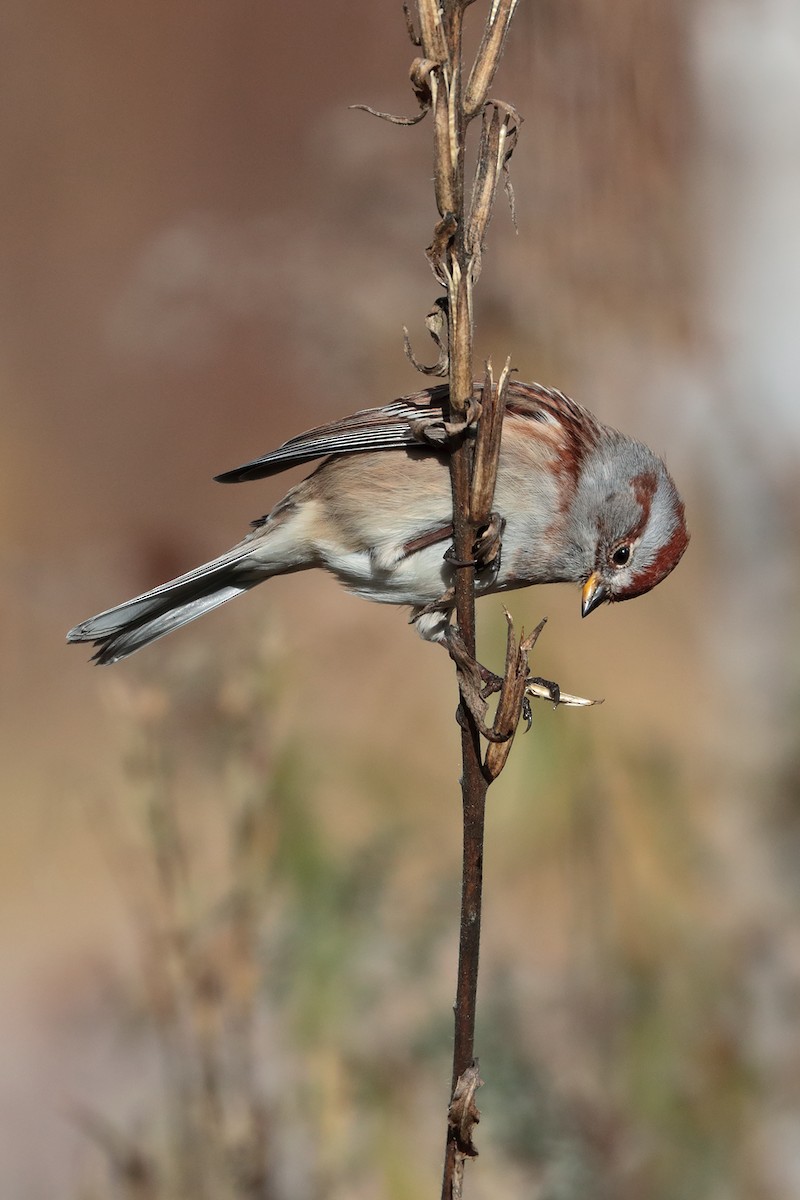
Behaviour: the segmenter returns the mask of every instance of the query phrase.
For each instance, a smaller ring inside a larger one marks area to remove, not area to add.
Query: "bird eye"
[[[615,565],[620,567],[625,565],[628,561],[630,557],[630,547],[627,545],[621,545],[612,553],[612,561]]]

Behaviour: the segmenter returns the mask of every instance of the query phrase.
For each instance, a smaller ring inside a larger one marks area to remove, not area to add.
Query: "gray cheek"
[[[516,470],[514,464],[507,464],[500,476],[493,506],[506,520],[503,542],[501,574],[502,586],[509,587],[529,583],[579,580],[584,569],[585,555],[573,528],[571,512],[574,493],[568,497],[569,503],[565,504],[562,480],[552,472],[541,469]],[[594,544],[594,537],[591,532],[587,540]]]

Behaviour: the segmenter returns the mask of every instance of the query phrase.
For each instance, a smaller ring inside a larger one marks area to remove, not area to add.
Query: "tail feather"
[[[84,621],[69,631],[67,642],[91,642],[98,648],[92,660],[102,665],[112,664],[128,656],[144,646],[196,619],[255,585],[264,575],[254,577],[241,570],[241,561],[249,556],[250,548],[240,547],[223,556],[154,589]]]
[[[110,664],[126,657],[148,644],[210,611],[267,578],[317,565],[318,559],[316,545],[309,531],[309,512],[314,513],[313,505],[297,506],[301,485],[286,496],[266,518],[256,523],[245,539],[221,556],[143,594],[102,612],[74,627],[67,635],[68,642],[93,643],[97,649],[93,659],[99,664]]]
[[[247,590],[253,583],[245,585],[221,587],[215,592],[203,597],[196,598],[153,617],[127,626],[120,631],[95,640],[94,643],[98,648],[92,659],[99,665],[111,665],[127,657],[139,649],[185,625]]]

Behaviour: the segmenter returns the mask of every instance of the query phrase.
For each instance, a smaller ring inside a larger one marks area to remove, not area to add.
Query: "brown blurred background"
[[[453,675],[445,655],[418,641],[399,611],[360,603],[317,575],[280,580],[116,669],[98,672],[62,640],[69,625],[225,549],[280,496],[286,481],[220,489],[210,478],[310,425],[422,386],[402,354],[402,324],[425,359],[423,318],[437,292],[423,255],[433,227],[429,125],[400,130],[348,109],[353,102],[410,114],[409,47],[397,3],[41,3],[10,0],[3,13],[0,526],[2,829],[0,844],[0,1187],[5,1197],[392,1197],[436,1195],[446,1098],[458,895],[459,824]],[[542,709],[490,797],[486,919],[478,1045],[487,1085],[469,1196],[782,1198],[800,1194],[800,930],[798,926],[798,511],[800,235],[800,27],[790,4],[578,2],[521,4],[496,90],[526,117],[512,169],[519,233],[499,202],[477,297],[478,353],[567,392],[664,453],[685,496],[694,540],[677,574],[649,597],[581,622],[570,588],[514,594],[510,608],[526,627],[549,615],[536,670],[606,704],[587,713]],[[502,609],[488,600],[481,609],[483,659],[502,656]]]

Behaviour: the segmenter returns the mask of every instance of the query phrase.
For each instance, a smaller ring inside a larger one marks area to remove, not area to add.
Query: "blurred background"
[[[297,477],[221,489],[210,478],[307,427],[423,386],[401,352],[404,323],[420,358],[430,357],[422,320],[437,293],[423,253],[434,225],[429,124],[401,130],[347,109],[354,102],[411,114],[410,48],[399,3],[105,3],[8,0],[3,21],[0,522],[2,836],[0,840],[0,1177],[3,1195],[29,1200],[418,1197],[438,1194],[448,1090],[460,867],[460,822],[454,676],[445,654],[419,641],[398,610],[363,604],[316,574],[278,580],[117,668],[97,671],[63,637],[69,625],[226,549]],[[537,589],[510,596],[518,625],[550,618],[536,651],[535,671],[606,704],[585,713],[541,707],[490,796],[478,1047],[485,1084],[469,1197],[774,1199],[800,1194],[800,1016],[798,654],[800,294],[800,18],[788,0],[680,0],[672,4],[521,4],[495,91],[526,117],[512,169],[518,233],[499,200],[477,295],[477,361],[511,355],[520,377],[559,387],[665,454],[686,500],[693,540],[681,568],[655,593],[582,622],[574,589]],[[504,625],[500,603],[481,604],[481,658],[501,663]]]

